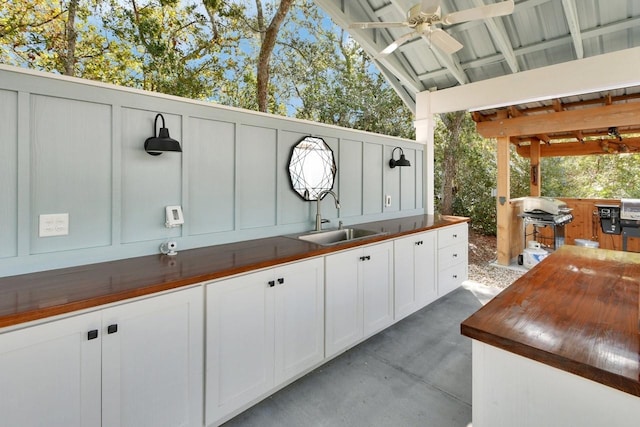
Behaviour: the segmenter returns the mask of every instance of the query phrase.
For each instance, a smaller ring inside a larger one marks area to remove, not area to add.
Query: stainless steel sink
[[[378,232],[366,229],[348,228],[340,229],[308,233],[295,236],[299,239],[325,246],[333,245],[345,242],[353,241],[375,236],[388,234],[385,232]]]

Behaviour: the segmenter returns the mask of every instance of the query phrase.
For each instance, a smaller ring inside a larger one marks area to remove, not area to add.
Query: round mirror
[[[319,194],[325,190],[332,190],[336,172],[336,165],[332,151],[322,138],[307,136],[300,141],[293,147],[289,164],[289,172],[292,187],[303,199],[308,201],[317,200]]]

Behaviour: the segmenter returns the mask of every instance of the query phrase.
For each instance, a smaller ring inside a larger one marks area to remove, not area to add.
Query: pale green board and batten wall
[[[2,119],[0,169],[0,276],[158,253],[159,244],[169,238],[177,241],[179,250],[310,230],[314,224],[315,203],[305,202],[291,190],[287,167],[291,147],[305,135],[321,136],[334,151],[338,168],[335,186],[341,202],[340,215],[329,199],[322,204],[323,215],[336,227],[338,218],[348,224],[423,213],[423,146],[412,141],[135,90],[0,66],[0,115]],[[154,116],[162,112],[172,137],[180,141],[184,152],[150,156],[143,149],[144,140],[152,135]],[[38,238],[38,215],[69,212],[70,235]],[[182,204],[186,223],[180,228],[167,229],[164,225],[164,206]],[[387,164],[394,146],[401,146],[412,167],[390,169]],[[392,207],[383,206],[386,193],[392,196]]]

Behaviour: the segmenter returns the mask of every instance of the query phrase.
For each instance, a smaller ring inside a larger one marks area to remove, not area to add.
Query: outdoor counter
[[[357,241],[329,246],[322,246],[291,237],[280,236],[218,245],[181,251],[176,256],[153,255],[0,278],[0,328],[6,327],[81,310],[199,283],[317,256],[418,232],[468,222],[468,218],[449,216],[420,215],[355,225],[355,226],[387,234]]]
[[[461,333],[473,339],[473,395],[474,427],[490,425],[558,425],[625,425],[625,421],[637,425],[640,419],[640,341],[639,318],[640,254],[565,245],[528,272],[461,324]],[[616,409],[624,411],[619,420],[611,418]],[[602,419],[597,416],[599,410],[609,418]]]

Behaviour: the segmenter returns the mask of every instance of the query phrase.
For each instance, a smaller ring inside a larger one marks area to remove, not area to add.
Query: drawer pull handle
[[[457,275],[454,274],[453,277],[455,279],[457,279]]]
[[[90,340],[92,340],[98,338],[98,331],[99,330],[96,329],[88,331],[87,335],[87,339]]]
[[[118,330],[118,325],[116,324],[112,324],[107,327],[107,333],[110,334],[116,333]]]
[[[423,243],[422,239],[421,241],[416,241],[415,244],[418,245],[422,245]]]
[[[269,287],[274,287],[275,285],[275,281],[273,280],[269,281],[268,282]]]
[[[284,278],[279,278],[277,279],[278,283],[279,284],[283,284],[284,282]]]
[[[370,260],[371,258],[371,257],[367,255],[368,256],[361,256],[360,259],[362,261]]]
[[[453,258],[457,258],[458,254],[456,253],[454,253],[453,256]]]
[[[457,238],[459,236],[457,234],[453,234],[453,238]]]

